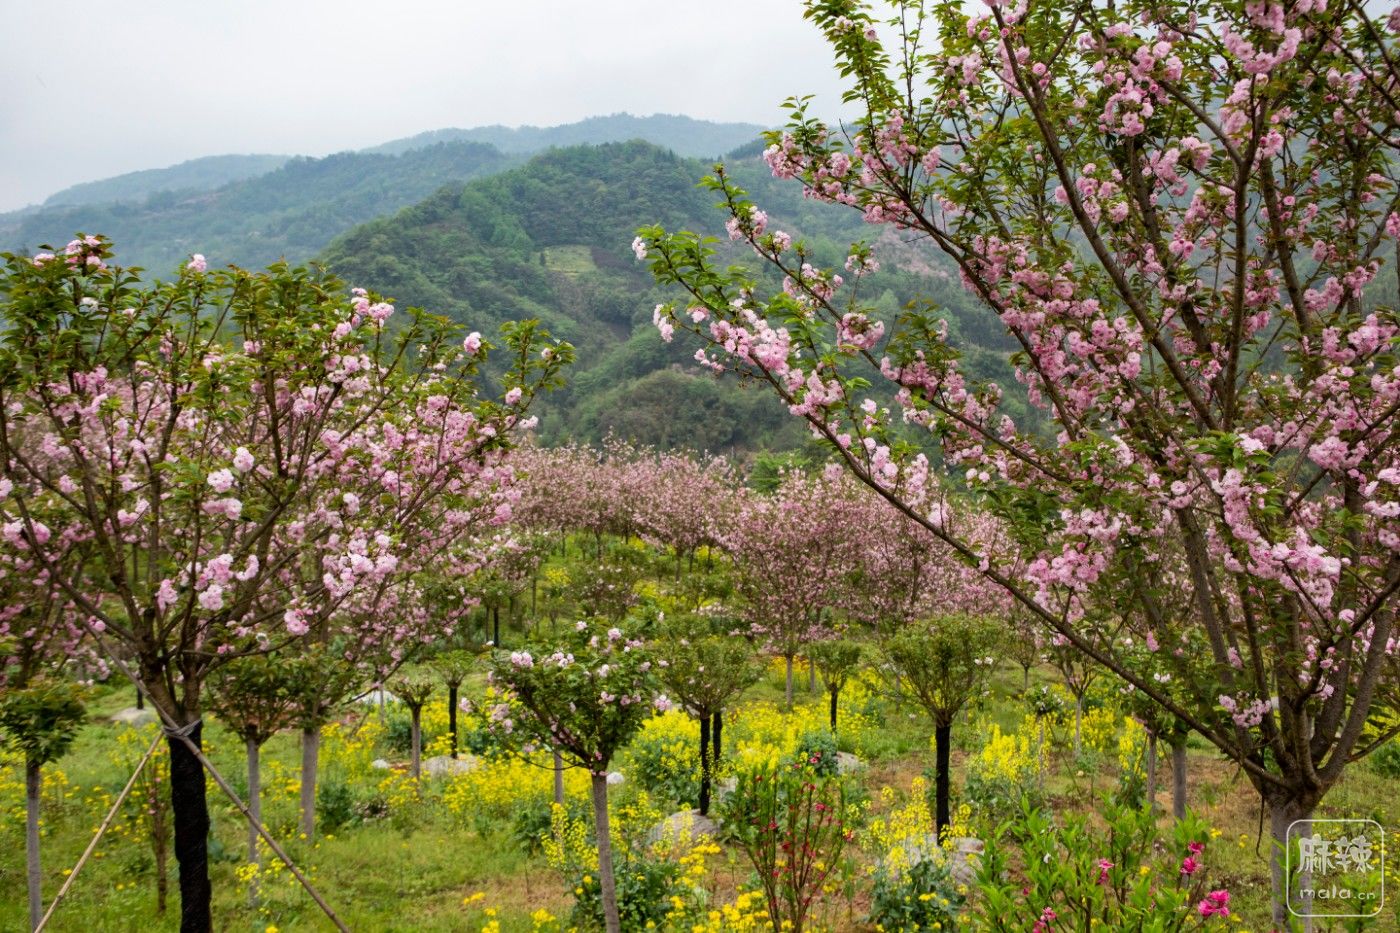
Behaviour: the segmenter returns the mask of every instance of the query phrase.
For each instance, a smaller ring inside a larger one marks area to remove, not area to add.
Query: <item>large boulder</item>
[[[719,824],[709,816],[701,815],[698,810],[691,809],[673,813],[651,828],[646,837],[648,844],[653,844],[664,839],[674,841],[686,842],[696,840],[702,836],[717,837],[719,833]]]
[[[854,773],[862,770],[866,768],[866,764],[853,754],[846,752],[837,752],[837,773],[843,775]]]
[[[370,768],[378,770],[391,770],[392,766],[390,762],[381,758],[371,761]]]
[[[135,707],[130,707],[119,711],[110,717],[113,722],[135,727],[155,722],[157,717],[153,709],[149,708],[140,709]]]
[[[465,754],[456,759],[446,756],[435,756],[422,761],[422,773],[429,777],[436,778],[447,777],[476,770],[481,764],[475,755]]]

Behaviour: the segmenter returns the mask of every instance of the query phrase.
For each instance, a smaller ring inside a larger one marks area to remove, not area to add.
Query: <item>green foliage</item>
[[[686,807],[693,807],[698,800],[701,776],[698,743],[691,738],[657,729],[642,731],[629,747],[632,764],[630,773],[644,789],[653,795]]]
[[[39,679],[21,687],[9,687],[0,692],[0,730],[7,746],[31,763],[46,764],[63,756],[74,741],[86,715],[82,699],[83,691],[76,684],[56,679]]]
[[[651,711],[657,685],[649,650],[621,628],[580,622],[548,646],[534,645],[512,652],[497,651],[492,658],[492,682],[503,693],[487,719],[502,745],[551,747],[596,775],[606,769],[613,756],[629,742]]]
[[[826,778],[837,776],[838,770],[838,747],[836,739],[829,730],[816,730],[801,736],[793,755],[794,761],[810,769],[813,774]]]
[[[736,838],[757,875],[764,893],[770,921],[774,929],[791,929],[800,933],[815,899],[829,879],[840,872],[845,846],[852,834],[847,824],[846,795],[843,783],[838,777],[818,775],[803,762],[758,768],[739,775],[735,791],[722,803],[725,824]]]
[[[947,857],[931,856],[919,860],[911,866],[897,871],[883,865],[876,869],[871,894],[870,921],[880,929],[892,931],[953,930],[966,899],[950,872]]]
[[[806,649],[810,660],[815,664],[819,675],[830,691],[837,692],[844,688],[849,678],[857,672],[861,664],[863,653],[862,646],[858,643],[842,639],[831,639],[813,643]]]
[[[1211,887],[1207,882],[1210,851],[1204,848],[1210,835],[1205,823],[1192,816],[1173,825],[1169,838],[1159,841],[1154,815],[1145,810],[1119,807],[1107,802],[1101,810],[1103,829],[1091,828],[1087,819],[1076,817],[1057,825],[1036,810],[1024,810],[1019,828],[1020,851],[1013,856],[1003,845],[1001,836],[988,843],[978,868],[977,881],[980,896],[973,900],[977,928],[1002,933],[1028,930],[1048,912],[1068,923],[1110,930],[1155,933],[1193,929],[1200,919],[1194,907]],[[1196,861],[1207,866],[1183,873],[1182,861],[1194,852]],[[1012,858],[1022,869],[1013,876],[1008,873]]]
[[[444,684],[449,687],[460,687],[476,666],[476,657],[473,653],[460,650],[443,651],[434,657],[430,666]]]
[[[1371,757],[1371,766],[1376,772],[1384,777],[1394,779],[1400,779],[1400,739],[1393,739],[1376,750]]]
[[[209,683],[211,690],[206,699],[206,707],[242,738],[262,744],[279,730],[290,724],[297,712],[299,702],[307,694],[317,670],[315,665],[302,658],[267,655],[248,655],[234,660],[212,672]]]
[[[622,930],[645,930],[651,925],[661,929],[671,906],[670,899],[680,879],[681,869],[677,862],[633,851],[615,866],[616,889],[620,921]],[[601,894],[601,881],[598,872],[579,874],[574,880],[575,903],[569,922],[583,930],[599,930],[605,928]]]
[[[746,639],[712,633],[709,620],[692,616],[678,616],[668,621],[656,645],[657,655],[666,662],[659,675],[670,697],[694,716],[707,716],[725,710],[762,676],[763,669],[757,658],[754,646]]]
[[[993,669],[992,655],[1001,639],[997,630],[987,619],[964,615],[946,615],[902,627],[883,644],[882,651],[890,668],[899,674],[895,692],[910,696],[938,726],[950,725],[957,714],[974,697],[980,696]]]

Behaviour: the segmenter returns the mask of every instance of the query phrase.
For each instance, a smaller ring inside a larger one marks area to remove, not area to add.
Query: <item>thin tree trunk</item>
[[[790,654],[784,655],[786,668],[785,689],[785,700],[787,708],[790,710],[793,705],[793,656]]]
[[[936,764],[935,787],[936,811],[935,818],[936,834],[940,841],[950,821],[950,747],[951,725],[936,725],[935,732]]]
[[[42,878],[39,847],[40,843],[39,830],[41,794],[41,764],[37,758],[27,758],[25,767],[26,787],[26,857],[30,930],[36,929],[43,915]]]
[[[590,778],[595,815],[596,839],[598,854],[601,898],[607,933],[621,933],[620,918],[618,907],[609,826],[607,777],[605,772],[594,772]]]
[[[1157,737],[1155,733],[1148,732],[1145,760],[1145,801],[1148,811],[1155,814],[1157,754]]]
[[[416,781],[421,780],[421,706],[413,706],[410,711],[411,715],[411,752],[410,775]]]
[[[1172,742],[1171,747],[1173,786],[1172,800],[1173,804],[1173,815],[1176,820],[1181,820],[1185,818],[1187,809],[1187,760],[1185,736],[1180,736],[1178,740]]]
[[[1082,696],[1076,696],[1075,701],[1075,722],[1073,742],[1073,749],[1075,758],[1078,759],[1081,754],[1081,731],[1083,708],[1083,700]]]
[[[814,694],[817,692],[817,678],[815,665],[809,657],[807,660],[808,668],[808,692]]]
[[[711,769],[710,760],[711,718],[707,715],[702,715],[699,720],[700,730],[700,779],[698,808],[701,815],[707,815],[709,810]]]
[[[722,742],[721,738],[723,723],[723,717],[722,712],[717,710],[712,717],[712,759],[716,770],[722,758]]]
[[[1286,876],[1288,865],[1287,853],[1288,829],[1295,822],[1304,821],[1304,825],[1295,829],[1292,835],[1296,838],[1310,834],[1311,811],[1286,802],[1271,802],[1269,806],[1270,813],[1271,851],[1270,862],[1272,886],[1272,917],[1274,925],[1280,929],[1292,929],[1289,925],[1292,919],[1289,909],[1288,891],[1311,887],[1311,874],[1299,871],[1291,887]],[[1293,903],[1299,913],[1310,913],[1308,900],[1295,896]],[[1303,917],[1303,930],[1312,930],[1311,917]]]
[[[174,851],[179,868],[179,884],[181,900],[181,933],[208,933],[212,928],[211,903],[212,890],[208,872],[208,841],[210,822],[206,792],[206,780],[203,765],[179,737],[169,735],[167,742],[170,754],[170,795],[174,826]],[[201,747],[202,723],[196,721],[189,733],[189,739],[197,747]]]
[[[500,634],[499,607],[494,605],[491,608],[493,631],[493,636],[492,643],[495,648],[501,648]]]
[[[1037,746],[1037,789],[1038,793],[1043,794],[1044,786],[1044,773],[1046,769],[1044,758],[1045,734],[1045,726],[1044,717],[1039,717],[1038,741]]]
[[[247,803],[252,819],[248,824],[248,862],[256,866],[260,870],[262,866],[259,847],[260,837],[256,824],[261,826],[260,751],[258,743],[254,738],[246,738],[245,742],[247,765]],[[254,875],[249,887],[249,899],[251,904],[256,905],[258,901],[258,875]]]
[[[1023,693],[1029,689],[1029,675],[1030,667],[1023,667]]]
[[[563,758],[556,749],[553,753],[553,763],[554,767],[553,782],[554,802],[562,806],[564,803],[564,771]]]
[[[838,716],[838,690],[834,688],[829,691],[830,697],[829,710],[830,728],[834,736],[837,730]]]
[[[145,701],[144,694],[138,687],[136,690],[136,709],[141,710],[145,709]]]
[[[448,684],[448,712],[450,739],[450,757],[455,760],[458,758],[458,735],[457,728],[458,686],[454,684]]]
[[[302,754],[300,799],[301,817],[300,831],[308,841],[314,839],[316,819],[316,792],[320,731],[319,726],[303,727],[301,743]]]

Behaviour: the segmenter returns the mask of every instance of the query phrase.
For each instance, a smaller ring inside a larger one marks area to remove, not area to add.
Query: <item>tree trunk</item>
[[[563,758],[556,749],[553,753],[553,763],[554,767],[553,784],[554,802],[562,806],[564,803],[564,771]]]
[[[834,688],[829,690],[830,697],[829,710],[830,727],[834,736],[836,732],[838,720],[838,689]]]
[[[410,709],[411,717],[411,746],[410,775],[416,781],[421,780],[421,706],[415,706]]]
[[[1187,761],[1185,736],[1183,735],[1171,744],[1172,771],[1173,785],[1172,799],[1173,803],[1173,815],[1176,820],[1181,820],[1185,818],[1187,809]]]
[[[319,726],[303,727],[301,743],[302,754],[300,799],[301,817],[300,831],[309,842],[314,838],[316,819],[316,789],[320,733]]]
[[[247,803],[252,819],[248,824],[248,862],[261,869],[261,862],[259,846],[260,838],[256,824],[261,825],[260,753],[259,744],[254,738],[246,738],[245,742],[247,765]],[[250,903],[256,906],[258,899],[258,876],[255,874],[250,884],[249,895]]]
[[[206,779],[202,763],[178,736],[168,736],[167,740],[170,756],[170,795],[174,826],[174,850],[179,869],[179,884],[181,900],[181,933],[208,933],[212,929],[211,902],[212,891],[208,871],[208,841],[210,822],[206,793]],[[189,739],[197,747],[201,746],[202,723],[196,721],[189,734]]]
[[[1075,701],[1075,721],[1074,726],[1073,749],[1074,755],[1077,760],[1081,756],[1081,731],[1083,708],[1083,700],[1082,696],[1076,696]]]
[[[450,757],[455,760],[458,758],[458,734],[457,729],[458,685],[448,685],[448,711],[450,742]]]
[[[595,813],[596,839],[598,854],[601,898],[607,933],[620,933],[621,929],[612,856],[608,812],[608,796],[607,777],[605,772],[594,772],[591,778],[592,795]]]
[[[787,708],[791,710],[793,703],[793,654],[784,655],[786,669],[785,688],[785,700]]]
[[[711,720],[709,715],[705,714],[700,716],[700,779],[698,808],[701,815],[707,815],[709,810],[711,773],[710,758]]]
[[[935,815],[936,835],[940,841],[950,821],[950,745],[951,725],[936,725],[935,732],[936,764],[935,789],[936,811]]]
[[[1044,760],[1045,728],[1044,717],[1039,717],[1038,722],[1039,726],[1038,731],[1037,754],[1037,792],[1043,794],[1044,784],[1044,773],[1046,769],[1046,765]]]
[[[1029,675],[1030,667],[1023,667],[1023,693],[1029,689]]]
[[[1300,913],[1310,913],[1308,900],[1297,895],[1298,890],[1312,885],[1310,873],[1298,872],[1294,883],[1290,887],[1287,877],[1287,855],[1288,829],[1293,823],[1302,821],[1305,825],[1295,828],[1293,838],[1310,835],[1311,810],[1287,801],[1269,801],[1271,841],[1272,917],[1274,925],[1280,929],[1293,929],[1289,925],[1292,919],[1289,909],[1288,891],[1294,890],[1293,907]],[[1304,917],[1303,925],[1304,930],[1312,930],[1311,917]]]
[[[499,607],[494,605],[491,609],[493,629],[493,636],[492,643],[495,648],[501,648],[500,634]]]
[[[26,789],[26,855],[30,930],[36,930],[43,915],[42,880],[39,846],[40,842],[39,833],[41,793],[41,765],[37,758],[27,758],[25,767]]]
[[[145,701],[144,694],[139,687],[136,690],[136,709],[141,710],[145,709]]]
[[[1148,811],[1155,814],[1157,749],[1157,737],[1155,733],[1148,732],[1144,767],[1145,773],[1145,801]]]

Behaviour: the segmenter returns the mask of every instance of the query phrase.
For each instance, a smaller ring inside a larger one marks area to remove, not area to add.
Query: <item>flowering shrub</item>
[[[735,791],[724,804],[725,822],[735,835],[759,878],[772,926],[801,933],[810,910],[828,880],[841,868],[841,856],[853,832],[847,827],[845,790],[839,778],[817,776],[804,762],[740,774]]]
[[[442,802],[449,812],[459,819],[478,825],[510,816],[522,808],[552,800],[553,788],[552,760],[548,754],[536,753],[527,757],[503,756],[482,758],[475,769],[455,774],[446,783],[442,793]],[[588,774],[574,767],[564,771],[565,794],[567,799],[586,800],[588,793]]]
[[[632,763],[630,771],[646,789],[678,804],[693,805],[698,798],[700,786],[700,763],[698,747],[699,722],[677,710],[670,710],[646,721],[629,747]]]
[[[896,872],[883,867],[876,871],[871,894],[870,920],[881,930],[952,930],[965,901],[967,888],[952,877],[947,859],[938,857],[922,858],[905,870]]]
[[[1051,933],[1058,930],[1095,928],[1169,933],[1187,929],[1230,915],[1228,890],[1212,890],[1207,884],[1205,845],[1211,833],[1199,819],[1192,817],[1176,822],[1160,856],[1154,817],[1150,812],[1107,804],[1103,809],[1104,830],[1091,830],[1085,819],[1075,817],[1058,826],[1039,812],[1026,810],[1019,854],[1014,859],[1019,871],[1011,871],[1012,858],[997,838],[989,842],[977,870],[978,896],[972,903],[978,929],[1002,933]]]

